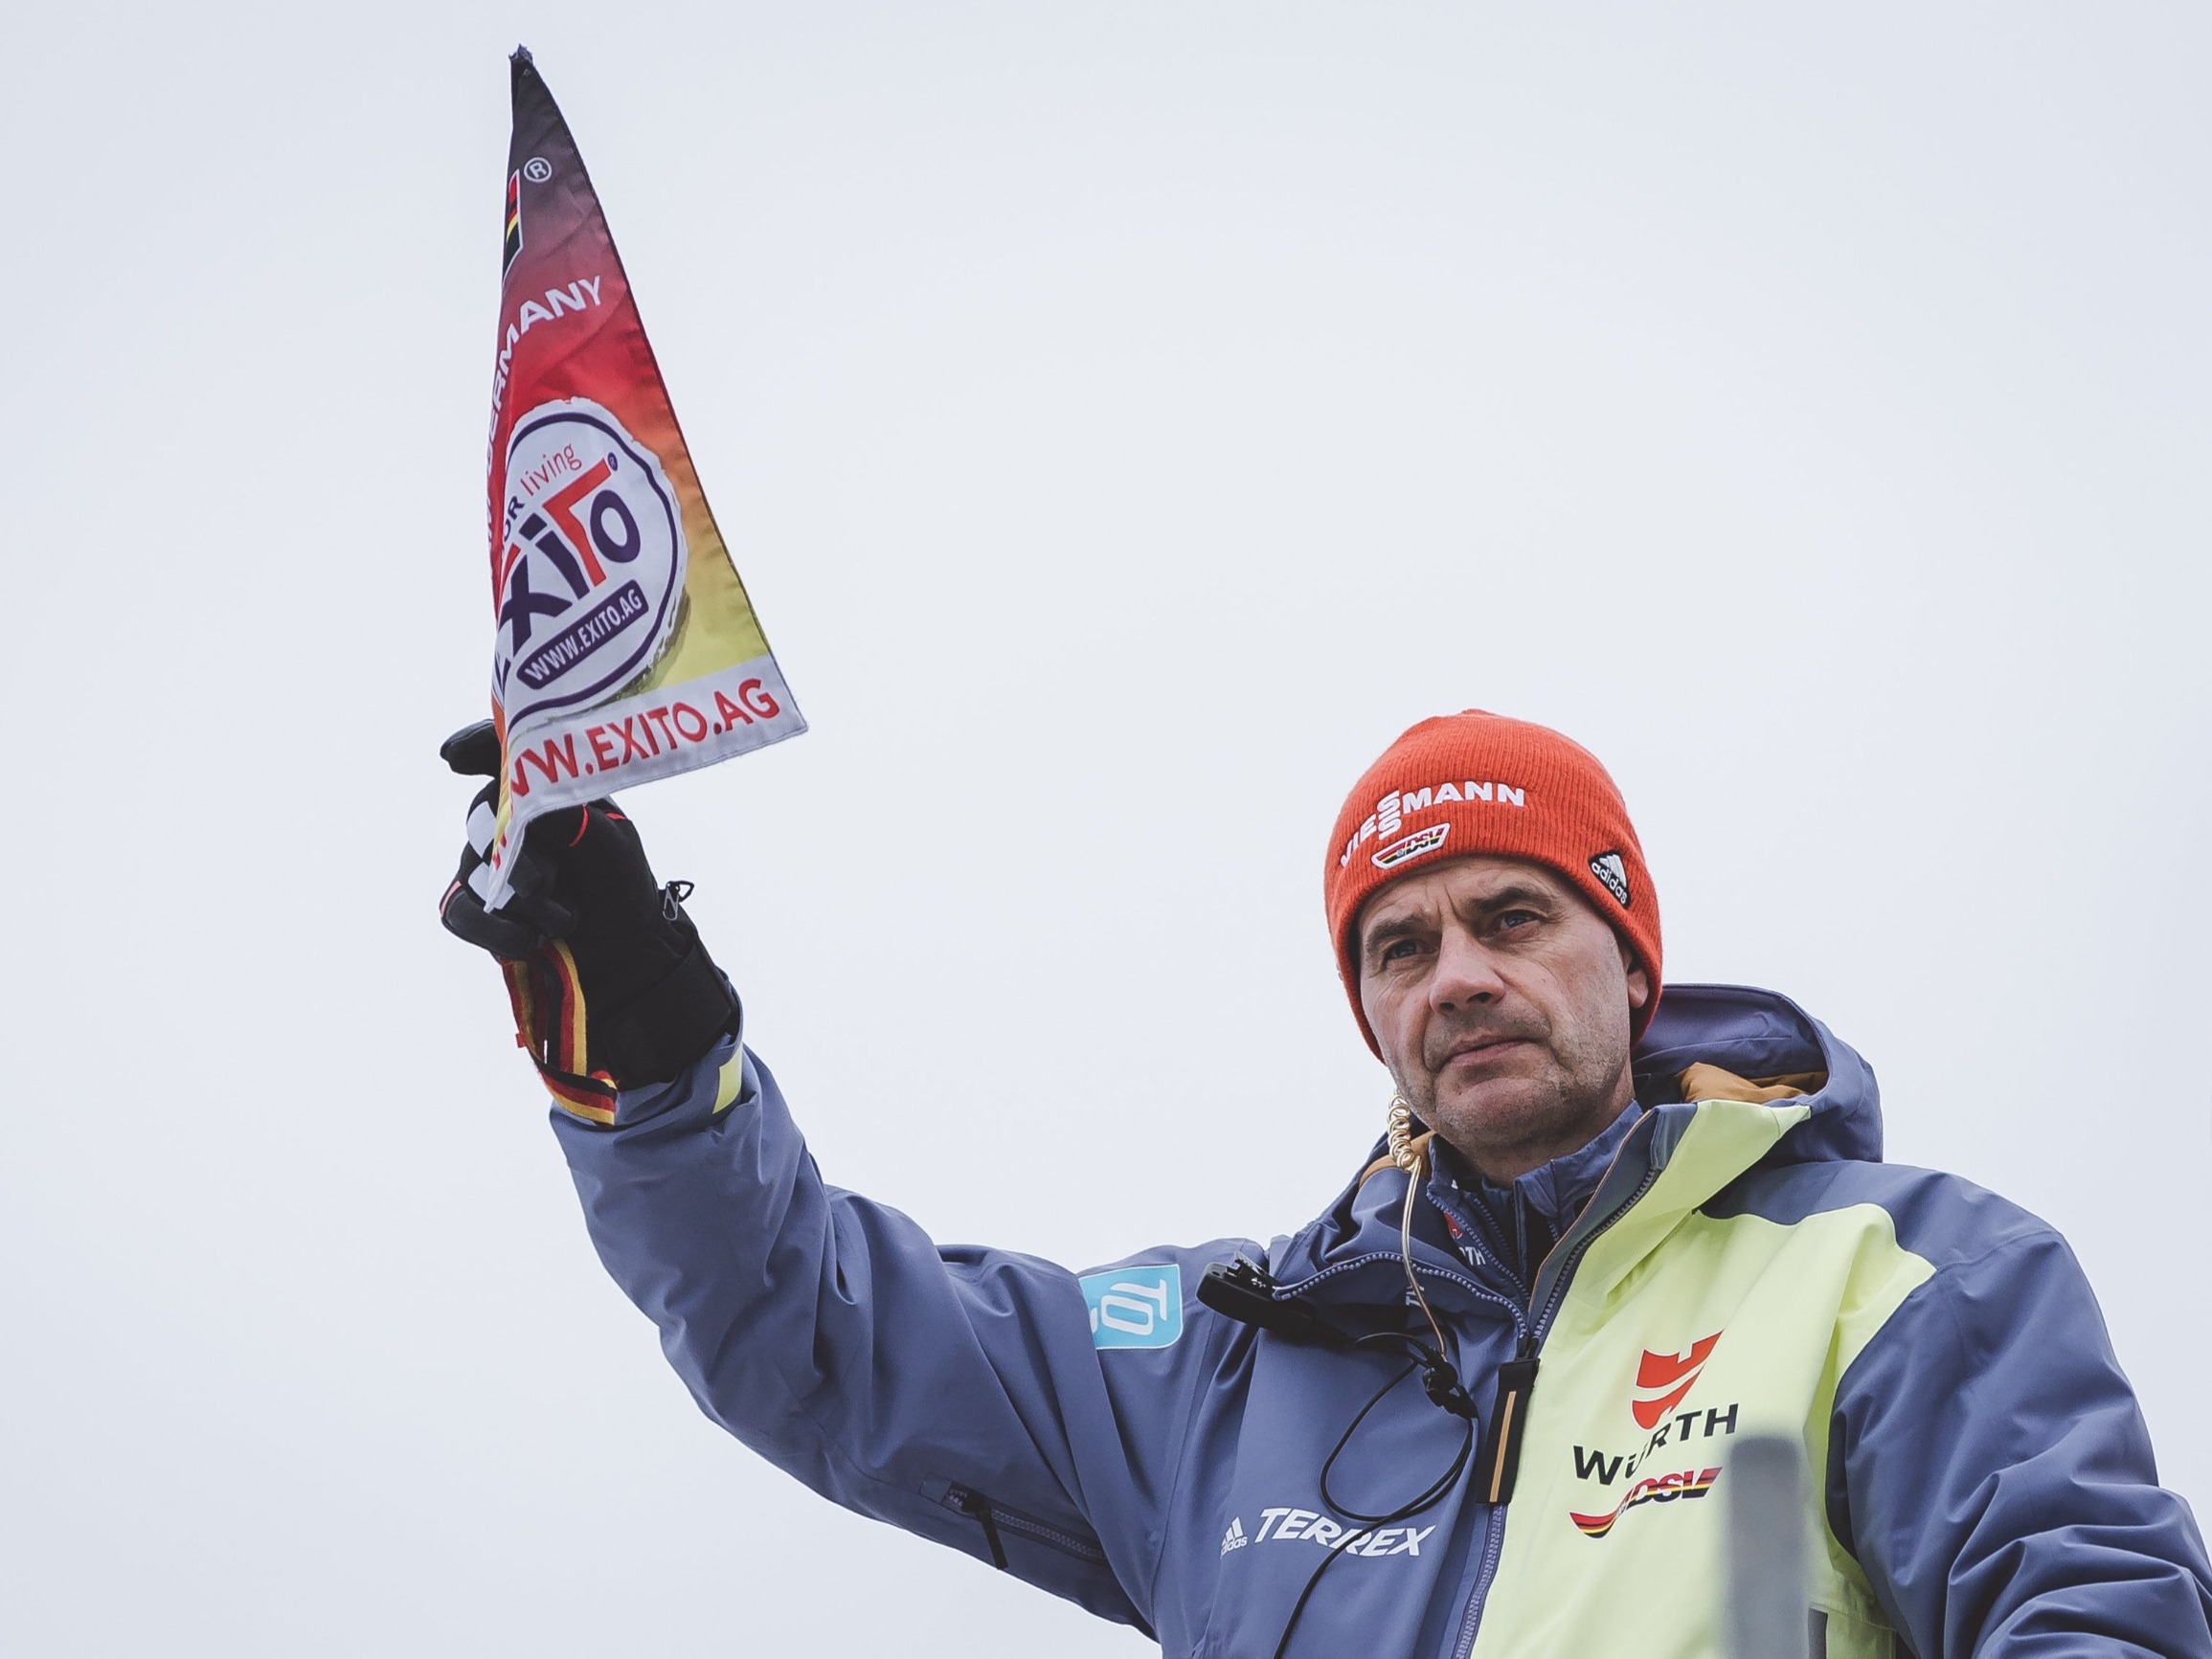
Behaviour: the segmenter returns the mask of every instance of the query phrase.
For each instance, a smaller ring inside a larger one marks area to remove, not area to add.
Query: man
[[[2212,1569],[2185,1503],[2157,1487],[2145,1430],[2079,1267],[2047,1225],[1956,1177],[1882,1165],[1875,1082],[1860,1057],[1783,998],[1738,987],[1663,986],[1658,902],[1619,794],[1593,756],[1547,729],[1470,710],[1406,731],[1356,785],[1331,836],[1324,883],[1328,921],[1356,1021],[1398,1085],[1394,1132],[1324,1214],[1294,1238],[1148,1250],[1095,1274],[987,1250],[940,1251],[905,1217],[822,1182],[767,1068],[738,1044],[736,1006],[626,821],[603,803],[531,830],[530,893],[495,917],[474,903],[470,853],[443,907],[449,927],[501,953],[598,1250],[710,1416],[821,1493],[970,1553],[1157,1637],[1176,1656],[1709,1654],[1721,1650],[1724,1508],[1732,1444],[1757,1431],[1798,1439],[1814,1474],[1810,1627],[1824,1655],[2212,1654]]]

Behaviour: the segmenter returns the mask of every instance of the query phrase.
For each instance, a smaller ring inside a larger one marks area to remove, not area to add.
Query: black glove
[[[689,884],[657,882],[632,822],[608,798],[555,812],[530,824],[512,865],[513,896],[496,912],[484,908],[501,753],[489,721],[457,731],[440,752],[458,773],[494,777],[470,804],[467,844],[439,908],[446,929],[502,960],[520,1035],[559,1105],[599,1122],[612,1122],[616,1088],[671,1080],[734,1024],[736,1003],[681,906]]]

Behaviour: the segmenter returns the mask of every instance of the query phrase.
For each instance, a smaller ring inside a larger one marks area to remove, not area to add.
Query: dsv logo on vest
[[[580,398],[541,404],[517,419],[508,446],[504,482],[504,531],[493,570],[498,624],[494,680],[510,729],[532,713],[585,703],[632,678],[649,663],[672,628],[682,593],[686,549],[672,490],[657,460],[605,408]]]

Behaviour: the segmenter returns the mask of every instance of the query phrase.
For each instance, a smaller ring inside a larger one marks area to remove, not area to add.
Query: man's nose
[[[1495,1001],[1505,989],[1491,953],[1467,930],[1456,928],[1447,930],[1439,942],[1436,965],[1430,986],[1430,999],[1436,1008],[1456,1010]]]

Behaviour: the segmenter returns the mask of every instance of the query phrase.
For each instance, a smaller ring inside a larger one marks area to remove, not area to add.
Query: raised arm
[[[682,884],[659,884],[629,819],[606,800],[531,825],[512,904],[485,912],[478,866],[490,835],[486,798],[472,811],[470,846],[440,908],[448,928],[502,959],[522,1038],[555,1102],[553,1118],[602,1261],[626,1293],[658,1325],[667,1356],[710,1418],[827,1498],[987,1559],[1104,1616],[1148,1628],[1153,1582],[1201,1342],[1183,1339],[1184,1291],[1223,1249],[1152,1252],[1125,1270],[1087,1279],[1032,1257],[982,1249],[940,1249],[904,1214],[824,1184],[772,1077],[739,1043],[737,1003],[682,909]],[[484,735],[461,734],[458,761],[483,761]]]
[[[1031,1257],[982,1249],[939,1249],[908,1216],[824,1183],[767,1068],[728,1040],[674,1084],[624,1092],[613,1129],[554,1117],[596,1244],[612,1277],[661,1330],[664,1349],[706,1413],[772,1462],[839,1504],[987,1558],[1099,1614],[1146,1627],[1162,1506],[1176,1458],[1181,1350],[1099,1354],[1082,1285],[1070,1271]]]

